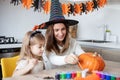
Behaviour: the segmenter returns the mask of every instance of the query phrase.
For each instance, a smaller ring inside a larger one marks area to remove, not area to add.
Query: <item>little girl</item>
[[[22,46],[20,54],[20,58],[17,65],[15,70],[13,74],[13,76],[18,76],[28,74],[37,73],[44,69],[49,69],[49,63],[47,57],[44,55],[43,55],[45,43],[45,38],[41,33],[40,31],[28,31],[25,35],[24,39],[23,40]]]

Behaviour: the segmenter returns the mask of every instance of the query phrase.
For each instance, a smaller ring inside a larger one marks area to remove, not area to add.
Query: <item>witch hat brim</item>
[[[59,23],[64,23],[68,25],[69,26],[75,25],[79,23],[77,20],[65,19],[58,19],[54,20],[46,22],[47,27],[48,26],[52,24]]]
[[[45,26],[43,29],[45,29],[49,27],[49,25],[57,23],[64,23],[68,25],[69,26],[71,26],[76,24],[79,22],[77,20],[65,19],[65,18],[62,13],[61,2],[60,4],[59,0],[51,0],[51,5],[50,18],[48,22],[45,22],[46,25]]]

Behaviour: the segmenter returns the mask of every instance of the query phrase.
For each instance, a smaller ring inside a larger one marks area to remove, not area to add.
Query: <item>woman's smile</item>
[[[56,23],[58,24],[54,24],[54,29],[53,27],[54,31],[54,35],[57,41],[61,41],[61,43],[64,39],[66,35],[66,28],[64,24],[62,23]]]

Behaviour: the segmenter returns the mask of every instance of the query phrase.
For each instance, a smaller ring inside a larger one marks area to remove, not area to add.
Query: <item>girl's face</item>
[[[62,23],[56,23],[58,24],[54,24],[53,31],[54,29],[54,35],[57,41],[62,42],[64,39],[66,35],[66,28],[64,24]]]
[[[37,44],[30,46],[31,51],[33,55],[38,56],[42,56],[44,49],[44,47],[45,41],[40,41],[40,44]]]

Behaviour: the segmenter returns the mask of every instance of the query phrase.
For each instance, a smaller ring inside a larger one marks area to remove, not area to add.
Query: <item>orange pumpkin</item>
[[[86,80],[84,78],[80,77],[75,77],[74,80]]]
[[[101,80],[99,76],[94,73],[90,75],[89,75],[84,79],[86,80]]]
[[[95,70],[102,71],[104,69],[105,65],[105,63],[102,57],[95,52],[96,53],[89,52],[87,52],[82,54],[78,57],[79,59],[79,63],[78,64],[79,66],[82,70],[87,68],[88,70],[89,68],[89,72],[91,72]]]

